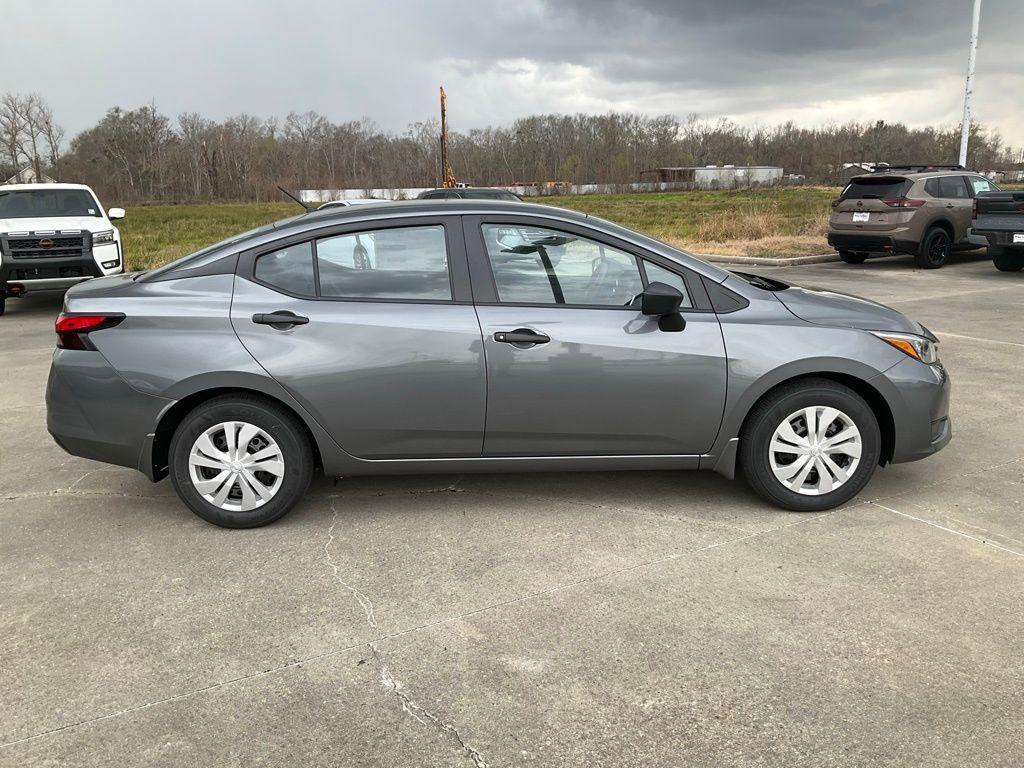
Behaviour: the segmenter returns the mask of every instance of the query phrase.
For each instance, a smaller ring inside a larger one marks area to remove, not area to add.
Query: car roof
[[[87,185],[68,183],[22,183],[18,184],[0,184],[0,191],[47,190],[65,190],[78,189],[92,192],[91,188]]]
[[[371,222],[436,216],[489,215],[503,215],[549,219],[554,227],[559,222],[581,224],[671,259],[717,282],[725,281],[729,273],[692,255],[642,234],[603,219],[560,207],[512,201],[472,199],[434,200],[383,201],[353,206],[335,206],[317,209],[244,233],[155,270],[163,274],[188,270],[196,266],[195,257],[218,258],[229,253],[260,247],[268,243],[294,235],[314,234],[319,230],[348,223]]]

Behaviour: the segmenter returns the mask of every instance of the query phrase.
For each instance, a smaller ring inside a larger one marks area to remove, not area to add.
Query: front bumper
[[[949,375],[941,364],[926,365],[909,357],[870,381],[885,395],[893,415],[894,428],[893,463],[909,462],[928,457],[945,447],[952,439],[952,427],[949,415],[949,405],[951,385]]]
[[[53,438],[64,450],[73,455],[140,470],[152,478],[152,466],[148,456],[150,437],[161,414],[173,401],[139,392],[126,383],[99,352],[57,349],[54,353],[46,389],[47,428]]]
[[[23,284],[27,292],[42,290],[65,289],[90,278],[107,276],[123,272],[123,260],[119,242],[96,247],[80,256],[64,256],[49,258],[13,259],[8,256],[0,256],[0,290],[4,290],[9,283]]]

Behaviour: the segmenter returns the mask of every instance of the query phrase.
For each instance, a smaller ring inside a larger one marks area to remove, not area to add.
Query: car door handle
[[[296,325],[303,325],[309,323],[309,319],[286,310],[280,310],[272,313],[257,313],[252,316],[252,322],[256,324],[269,325],[278,330],[285,330]]]
[[[496,342],[513,344],[514,345],[525,345],[544,344],[550,342],[550,338],[546,335],[535,332],[529,329],[520,328],[512,331],[503,331],[495,332],[493,337]]]

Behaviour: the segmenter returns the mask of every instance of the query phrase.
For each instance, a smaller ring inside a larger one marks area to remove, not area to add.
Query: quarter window
[[[254,271],[255,278],[271,286],[292,294],[311,296],[316,294],[312,250],[310,242],[304,242],[261,255],[256,259]]]
[[[440,225],[416,227],[393,228],[341,235],[318,240],[316,247],[321,296],[335,298],[451,300],[452,296],[444,228]]]
[[[567,304],[576,305],[625,306],[644,289],[636,258],[630,254],[574,234],[527,225],[507,224],[484,224],[483,233],[500,302],[512,303]]]

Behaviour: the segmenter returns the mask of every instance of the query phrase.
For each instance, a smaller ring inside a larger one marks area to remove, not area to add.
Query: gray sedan
[[[530,204],[460,200],[443,202],[417,201],[323,209],[244,234],[153,271],[92,280],[70,290],[57,325],[57,344],[47,389],[48,429],[59,444],[73,454],[138,469],[156,482],[168,475],[182,501],[206,521],[228,527],[260,526],[280,518],[300,499],[316,469],[332,476],[421,473],[708,468],[731,478],[738,467],[761,498],[786,509],[805,511],[833,508],[859,493],[879,465],[925,458],[950,441],[949,379],[937,356],[937,340],[926,328],[888,307],[850,296],[795,287],[749,274],[732,273],[620,226],[574,212]]]

